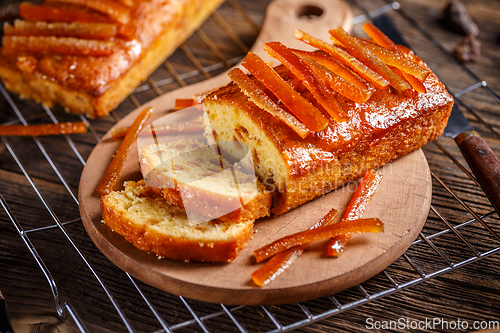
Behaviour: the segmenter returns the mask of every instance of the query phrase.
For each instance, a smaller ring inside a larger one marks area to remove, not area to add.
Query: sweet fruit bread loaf
[[[214,220],[193,226],[189,222],[184,210],[167,202],[160,194],[145,185],[144,181],[136,182],[130,181],[125,183],[125,190],[113,192],[101,198],[101,208],[103,220],[107,225],[141,250],[163,257],[177,260],[190,261],[224,262],[233,260],[252,237],[254,220],[247,220],[239,222],[225,222],[218,220]]]
[[[5,23],[0,58],[0,77],[7,89],[18,94],[23,98],[30,98],[50,107],[60,104],[68,111],[78,114],[84,114],[92,118],[105,116],[122,101],[166,59],[218,6],[223,0],[175,0],[169,1],[119,0],[46,0],[42,5],[20,4],[20,16],[25,20],[16,20],[13,25]]]
[[[224,261],[233,259],[250,238],[254,219],[269,214],[270,194],[272,198],[272,213],[279,215],[362,176],[367,170],[377,168],[419,148],[442,133],[452,108],[453,100],[444,86],[423,62],[409,50],[393,44],[385,35],[368,24],[366,30],[372,39],[360,39],[348,34],[340,28],[330,31],[335,40],[333,45],[298,31],[296,37],[319,49],[313,52],[291,49],[278,42],[265,43],[264,49],[283,64],[272,68],[261,58],[250,52],[241,64],[251,73],[247,74],[237,67],[229,72],[231,83],[210,93],[203,100],[207,141],[212,136],[217,144],[212,148],[194,140],[179,140],[142,147],[140,156],[141,170],[146,181],[126,183],[125,190],[102,197],[103,220],[112,228],[141,249],[174,259],[205,261]],[[219,156],[221,151],[232,153],[236,161],[250,156],[253,164],[243,163],[241,171]],[[228,214],[221,214],[214,208],[239,202],[242,208]],[[213,220],[193,225],[190,213]],[[262,183],[247,177],[249,164]],[[197,198],[188,207],[189,197]],[[226,142],[237,142],[232,147]]]
[[[351,36],[340,29],[330,31],[336,41],[334,46],[297,30],[296,37],[319,49],[315,52],[292,50],[278,43],[267,43],[265,49],[282,63],[273,69],[251,52],[242,63],[249,72],[248,76],[238,69],[229,72],[233,82],[209,94],[202,100],[216,140],[236,140],[245,143],[253,152],[256,173],[273,194],[273,214],[281,214],[362,176],[367,169],[377,168],[421,147],[441,134],[447,122],[454,101],[445,87],[423,62],[410,51],[394,44],[372,26],[366,26],[373,39],[364,40]],[[308,127],[295,126],[296,121]]]
[[[271,195],[253,173],[253,167],[249,174],[245,172],[243,163],[233,164],[221,157],[217,146],[208,146],[194,139],[182,139],[170,142],[147,145],[141,148],[140,158],[141,170],[148,186],[159,189],[166,201],[186,210],[190,218],[196,219],[197,217],[203,220],[218,219],[222,221],[233,222],[245,220],[253,220],[270,215]]]

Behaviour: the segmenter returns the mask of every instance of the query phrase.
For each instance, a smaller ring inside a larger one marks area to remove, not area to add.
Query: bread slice
[[[113,192],[101,198],[101,209],[104,223],[138,248],[149,253],[154,253],[158,256],[177,260],[190,261],[224,262],[234,260],[238,254],[252,237],[254,220],[247,220],[240,222],[226,222],[215,220],[195,225],[190,224],[184,210],[165,201],[162,197],[145,185],[144,181],[137,182],[129,181],[124,184],[124,191]]]
[[[245,161],[233,164],[221,157],[217,146],[208,146],[194,139],[182,139],[173,142],[153,144],[142,147],[140,155],[141,169],[148,185],[159,189],[167,201],[186,210],[190,219],[203,221],[217,218],[223,221],[232,222],[246,220],[253,220],[270,215],[271,195],[253,173],[253,167],[245,167]],[[245,173],[245,169],[251,173]]]
[[[83,114],[92,118],[105,116],[120,103],[166,59],[220,4],[223,0],[187,0],[165,1],[144,1],[134,0],[125,2],[131,4],[130,8],[125,8],[129,14],[130,21],[124,25],[109,18],[101,13],[91,13],[102,21],[117,24],[120,29],[127,31],[132,35],[132,39],[128,40],[118,36],[111,41],[116,44],[113,54],[106,56],[76,55],[58,53],[56,49],[48,52],[26,52],[7,50],[4,45],[0,51],[0,77],[7,89],[27,99],[33,99],[49,107],[62,104],[68,112]],[[90,11],[86,8],[65,4],[63,8],[81,10],[85,14]],[[52,2],[46,6],[55,6]]]
[[[303,139],[282,122],[250,101],[234,82],[218,89],[208,95],[203,102],[215,138],[220,141],[237,140],[249,146],[254,156],[255,172],[273,194],[273,213],[279,215],[362,176],[368,168],[377,168],[421,147],[441,134],[445,127],[454,101],[444,86],[433,73],[429,74],[423,83],[428,92],[423,93],[412,92],[400,93],[391,87],[375,91],[368,101],[362,104],[351,101],[339,94],[334,95],[341,107],[349,118],[346,122],[337,123],[333,120],[300,81],[283,65],[274,68],[281,77],[321,111],[329,120],[329,124],[324,130],[313,133]],[[249,76],[253,81],[260,85],[255,77]]]

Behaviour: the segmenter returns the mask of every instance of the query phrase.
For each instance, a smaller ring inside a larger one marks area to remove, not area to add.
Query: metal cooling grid
[[[239,332],[248,332],[250,326],[254,330],[270,332],[282,332],[301,327],[359,306],[363,304],[400,291],[491,255],[500,250],[500,237],[490,222],[496,214],[489,205],[485,212],[477,213],[468,197],[462,200],[460,191],[453,190],[453,185],[439,177],[439,168],[431,166],[434,192],[444,193],[456,202],[456,207],[464,212],[463,222],[458,223],[450,221],[440,205],[433,202],[426,226],[407,252],[397,261],[381,273],[356,287],[334,295],[302,303],[279,306],[250,307],[246,306],[228,307],[224,305],[210,305],[178,297],[177,303],[183,307],[188,316],[175,324],[167,322],[161,314],[161,308],[152,304],[151,297],[129,273],[124,273],[156,321],[159,328],[156,332],[171,332],[189,327],[193,329],[208,332],[221,323]],[[226,59],[224,53],[201,28],[195,35],[211,50],[218,61],[205,66],[185,43],[179,49],[191,62],[195,69],[179,73],[169,59],[159,71],[163,71],[164,77],[157,78],[158,71],[130,95],[129,100],[103,122],[79,117],[88,123],[93,138],[98,142],[103,133],[125,114],[148,100],[164,93],[163,89],[170,90],[187,85],[191,82],[206,79],[223,71],[240,61],[249,49],[220,14],[216,13],[211,18],[234,43],[240,54]],[[39,227],[23,227],[0,192],[0,204],[22,240],[27,247],[49,283],[54,299],[56,313],[63,320],[69,315],[82,333],[88,331],[71,302],[62,302],[56,282],[30,239],[31,234],[46,232],[51,229],[59,229],[96,280],[116,311],[125,329],[134,333],[133,325],[117,299],[67,231],[67,227],[81,220],[61,220],[44,196],[25,165],[27,161],[22,159],[9,138],[2,137],[2,143],[35,193],[35,197],[45,208],[53,223]],[[394,10],[442,51],[443,57],[456,62],[451,54],[395,2],[373,9],[367,9],[357,1],[351,5],[362,14],[354,18],[354,23],[358,24],[370,18]],[[457,62],[460,67],[475,83],[454,94],[455,100],[499,139],[499,133],[484,120],[476,110],[465,102],[462,97],[478,89],[484,90],[496,103],[500,103],[498,95],[483,81],[461,64]],[[17,119],[7,122],[25,124],[47,116],[55,124],[66,115],[55,116],[48,107],[27,118],[23,117],[22,110],[5,89],[0,85],[0,91],[10,106]],[[73,202],[78,206],[78,200],[72,185],[68,182],[46,146],[37,137],[34,142]],[[449,157],[472,181],[477,183],[474,178],[446,146],[437,140],[434,144],[437,149],[426,147],[425,152],[430,155],[438,153]],[[228,0],[231,9],[257,33],[260,27],[236,0]],[[79,151],[79,143],[64,135],[64,140],[76,158],[84,165],[86,160]],[[450,247],[463,248],[461,258],[447,253]],[[263,317],[256,329],[252,312]],[[405,281],[395,275],[409,277]],[[260,0],[259,5],[265,7],[266,3]],[[290,321],[290,312],[295,319]]]

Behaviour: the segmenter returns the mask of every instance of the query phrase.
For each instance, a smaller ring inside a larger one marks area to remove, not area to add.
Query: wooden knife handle
[[[467,131],[457,136],[455,139],[463,155],[470,167],[476,178],[485,192],[496,211],[500,216],[500,161],[495,155],[492,150],[482,137],[481,137],[474,131]]]

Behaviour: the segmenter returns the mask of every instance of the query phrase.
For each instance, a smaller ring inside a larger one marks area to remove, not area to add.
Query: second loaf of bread
[[[133,0],[124,2],[128,7],[117,2],[114,6],[121,9],[120,23],[112,17],[80,6],[64,3],[61,8],[83,13],[83,17],[89,13],[98,21],[117,25],[119,31],[126,31],[129,36],[124,39],[119,35],[105,42],[114,43],[112,54],[98,56],[61,53],[56,49],[45,50],[43,45],[38,45],[43,51],[32,52],[25,50],[26,44],[19,46],[21,50],[7,48],[5,41],[0,51],[0,77],[7,89],[18,94],[23,98],[33,99],[47,106],[63,105],[67,111],[78,114],[83,114],[92,118],[105,116],[120,103],[166,59],[220,4],[223,0],[191,0],[157,1]],[[30,36],[4,36],[12,41],[20,37],[29,40]],[[96,42],[78,38],[76,43],[91,43]],[[43,37],[58,40],[54,36]],[[47,8],[52,8],[53,3],[49,3]]]

